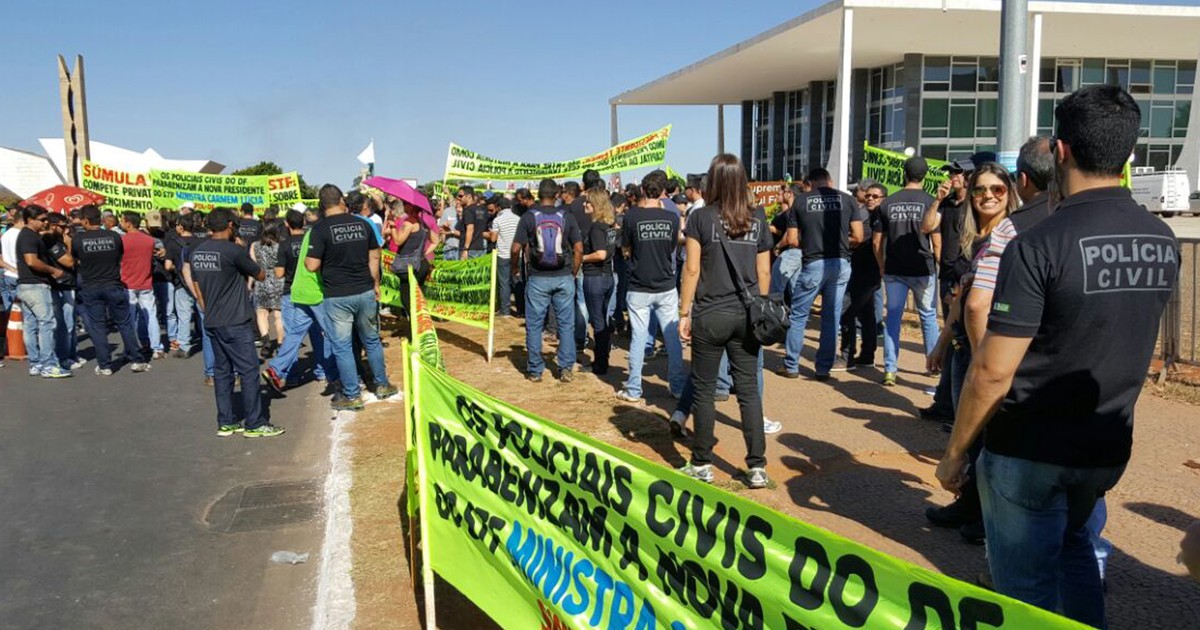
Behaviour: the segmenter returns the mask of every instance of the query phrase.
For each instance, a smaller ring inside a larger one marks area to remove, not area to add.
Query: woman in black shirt
[[[408,271],[411,268],[419,286],[423,286],[425,281],[431,270],[428,257],[437,246],[438,235],[427,229],[420,217],[420,208],[407,202],[402,202],[404,209],[404,215],[385,225],[383,231],[385,239],[397,247],[390,270],[398,277],[401,303],[406,315],[411,317],[410,304],[410,291]]]
[[[618,236],[614,211],[607,192],[602,189],[594,188],[586,193],[584,203],[585,210],[591,216],[591,224],[584,236],[583,277],[583,289],[588,313],[595,341],[594,358],[592,368],[593,374],[602,375],[608,372],[611,343],[611,328],[607,319],[608,305],[614,290],[613,262]]]
[[[769,288],[771,237],[765,215],[752,207],[745,172],[739,160],[731,154],[722,154],[713,159],[708,172],[704,198],[708,205],[695,211],[689,218],[685,231],[687,254],[683,278],[679,326],[681,338],[692,341],[692,377],[695,390],[693,409],[695,424],[691,461],[681,471],[700,481],[712,482],[712,449],[714,445],[715,387],[722,351],[728,354],[738,398],[742,428],[747,450],[748,485],[752,488],[766,488],[764,421],[757,379],[759,343],[750,330],[745,299],[754,294],[766,295]]]

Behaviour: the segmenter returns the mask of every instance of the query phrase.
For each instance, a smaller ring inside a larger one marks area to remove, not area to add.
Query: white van
[[[1186,172],[1179,170],[1156,171],[1151,167],[1133,167],[1132,172],[1132,192],[1134,199],[1149,211],[1167,218],[1179,214],[1192,212],[1189,201],[1191,190]]]

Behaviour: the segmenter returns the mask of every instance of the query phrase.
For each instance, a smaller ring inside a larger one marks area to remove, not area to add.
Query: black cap
[[[919,156],[915,156],[906,160],[904,166],[904,172],[907,181],[923,180],[928,172],[928,165],[925,159]]]
[[[970,173],[977,169],[980,165],[990,162],[997,162],[998,160],[996,153],[989,151],[982,151],[974,154],[969,158],[948,163],[941,169],[951,173]]]

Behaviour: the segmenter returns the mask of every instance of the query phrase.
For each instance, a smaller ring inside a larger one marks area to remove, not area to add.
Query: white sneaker
[[[99,376],[112,376],[113,372],[110,368],[103,368],[99,366],[95,366],[94,373]]]
[[[627,390],[621,389],[616,395],[617,398],[622,401],[636,404],[640,404],[642,401],[642,399],[634,396],[626,391]]]
[[[151,365],[148,363],[133,363],[131,366],[131,371],[137,373],[150,371]]]
[[[76,370],[81,368],[86,365],[87,361],[81,358],[77,358],[71,363],[70,368],[72,370]]]
[[[769,478],[764,468],[753,468],[748,471],[748,486],[752,489],[759,489],[766,488],[769,483]]]
[[[764,434],[772,434],[780,432],[783,427],[782,423],[770,420],[764,416],[763,420],[764,422]]]

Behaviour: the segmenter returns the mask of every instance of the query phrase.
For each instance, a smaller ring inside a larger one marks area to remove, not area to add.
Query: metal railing
[[[1159,355],[1165,366],[1176,363],[1200,364],[1200,340],[1197,336],[1200,314],[1198,307],[1200,294],[1200,238],[1178,238],[1181,253],[1179,281],[1175,290],[1171,296],[1161,322],[1159,338]]]

